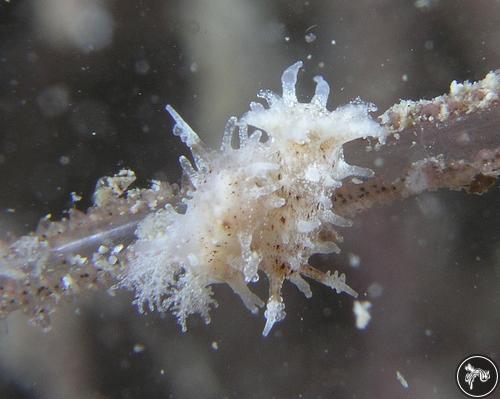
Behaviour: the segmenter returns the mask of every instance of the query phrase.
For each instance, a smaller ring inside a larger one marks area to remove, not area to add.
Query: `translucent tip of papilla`
[[[167,112],[171,115],[175,122],[173,131],[175,135],[179,136],[184,143],[191,149],[195,144],[199,144],[201,141],[199,137],[193,130],[182,118],[175,110],[171,105],[167,104],[165,108]]]
[[[235,130],[238,124],[238,120],[236,117],[232,116],[233,117],[230,117],[226,124],[224,131],[224,133],[220,150],[224,152],[225,151],[231,149],[231,143],[234,133]]]
[[[179,121],[178,120],[178,119],[182,119],[180,116],[170,104],[168,104],[165,106],[165,110],[171,115],[175,122]]]
[[[310,103],[314,103],[323,107],[326,107],[330,91],[329,85],[322,76],[315,76],[313,79],[316,85],[315,93]]]
[[[266,319],[266,323],[262,333],[263,336],[267,336],[271,330],[274,324],[281,321],[285,318],[286,314],[285,310],[285,306],[281,297],[277,299],[276,298],[272,298],[268,301],[265,313],[264,314]]]
[[[297,103],[296,90],[297,75],[299,70],[303,65],[302,61],[298,61],[284,71],[281,78],[283,91],[283,99],[287,105],[291,105]]]

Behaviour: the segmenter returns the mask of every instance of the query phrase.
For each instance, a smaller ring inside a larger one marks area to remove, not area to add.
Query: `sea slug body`
[[[249,310],[256,313],[265,303],[248,288],[264,274],[269,282],[269,296],[264,314],[266,319],[263,335],[267,335],[275,323],[285,319],[285,307],[281,293],[283,283],[286,278],[308,297],[312,295],[308,284],[302,277],[314,279],[334,289],[337,293],[344,292],[356,297],[356,292],[346,284],[345,274],[318,271],[307,263],[311,254],[338,252],[339,235],[333,226],[349,226],[351,222],[335,214],[331,199],[333,194],[347,177],[368,178],[374,174],[371,170],[347,164],[343,156],[343,144],[358,138],[375,137],[383,144],[387,131],[369,116],[376,108],[359,101],[328,111],[326,105],[330,88],[321,76],[315,77],[316,89],[310,103],[298,103],[295,91],[297,76],[302,63],[298,62],[285,70],[282,76],[283,96],[264,90],[258,96],[267,100],[268,108],[259,103],[250,103],[250,110],[239,119],[229,118],[219,151],[209,150],[196,134],[171,106],[165,107],[175,121],[174,131],[191,150],[194,165],[185,157],[180,157],[180,163],[190,183],[181,207],[168,206],[151,214],[139,224],[136,232],[137,240],[128,250],[127,266],[120,284],[135,291],[138,307],[174,312],[184,331],[188,315],[198,313],[209,323],[209,309],[216,305],[210,285],[217,283],[227,283],[242,300]],[[233,148],[232,141],[238,138],[239,148]]]

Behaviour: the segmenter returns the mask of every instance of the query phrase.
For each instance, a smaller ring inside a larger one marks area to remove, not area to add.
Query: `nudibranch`
[[[266,305],[264,335],[268,335],[274,324],[285,318],[285,307],[281,292],[284,281],[289,279],[307,298],[313,294],[304,277],[318,281],[339,293],[344,292],[356,298],[357,294],[346,282],[345,274],[323,272],[307,264],[310,256],[316,253],[339,253],[337,226],[348,227],[352,222],[337,215],[330,199],[347,177],[369,178],[374,173],[369,169],[351,165],[344,160],[343,145],[355,139],[372,137],[383,143],[388,132],[369,115],[376,108],[359,100],[331,111],[326,108],[330,89],[328,84],[320,75],[314,78],[316,86],[314,95],[309,103],[298,102],[295,89],[302,62],[296,62],[282,73],[282,97],[270,91],[261,91],[258,96],[266,100],[268,107],[252,101],[249,111],[240,118],[232,117],[228,120],[219,151],[208,149],[198,136],[169,104],[166,109],[175,121],[173,132],[190,148],[194,164],[185,157],[180,157],[180,164],[189,181],[182,206],[175,208],[170,205],[149,215],[139,224],[136,232],[137,240],[129,249],[126,269],[120,284],[136,292],[135,302],[141,310],[147,307],[152,310],[172,311],[185,331],[187,316],[198,312],[208,324],[210,308],[217,305],[211,288],[212,284],[227,283],[253,314]],[[266,304],[249,289],[249,285],[258,281],[262,274],[269,280],[269,297]],[[232,142],[239,142],[236,149]]]

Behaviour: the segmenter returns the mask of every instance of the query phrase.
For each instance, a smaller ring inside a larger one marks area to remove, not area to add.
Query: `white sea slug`
[[[298,103],[295,91],[298,72],[303,62],[297,62],[284,71],[282,78],[283,96],[264,90],[258,96],[267,100],[268,108],[258,103],[250,103],[250,110],[239,119],[232,117],[228,121],[219,151],[209,150],[196,134],[171,106],[165,107],[175,121],[174,131],[191,150],[195,168],[186,157],[180,157],[180,163],[190,182],[183,206],[176,209],[170,206],[147,217],[139,226],[136,233],[138,239],[130,248],[127,268],[121,284],[136,291],[136,304],[161,311],[172,310],[185,331],[187,315],[198,313],[209,323],[209,308],[216,305],[210,285],[216,283],[227,283],[254,314],[265,304],[247,286],[259,280],[259,273],[264,273],[269,281],[269,296],[264,314],[266,319],[263,335],[267,335],[275,323],[285,319],[285,309],[280,289],[287,278],[308,298],[313,294],[303,276],[319,281],[340,293],[345,292],[356,297],[356,292],[346,284],[344,274],[322,272],[310,266],[307,261],[312,254],[338,252],[338,236],[333,226],[349,226],[351,222],[335,214],[331,199],[334,192],[349,175],[365,178],[374,175],[371,170],[346,164],[343,157],[343,144],[358,138],[375,137],[382,143],[387,132],[368,115],[375,107],[357,101],[330,112],[326,107],[329,91],[328,83],[320,76],[315,77],[316,91],[310,103]],[[231,145],[236,130],[239,138],[238,149]],[[267,132],[267,140],[263,140],[261,130]]]

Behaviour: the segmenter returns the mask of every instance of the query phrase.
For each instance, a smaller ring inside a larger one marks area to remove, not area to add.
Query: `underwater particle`
[[[262,26],[260,30],[259,34],[263,41],[267,43],[278,43],[285,33],[286,29],[285,28],[285,24],[278,22],[274,21],[270,21]]]
[[[429,51],[433,50],[434,48],[434,41],[432,40],[426,40],[424,44],[424,48]]]
[[[468,145],[472,140],[469,134],[465,131],[458,135],[456,142],[461,145],[464,146]]]
[[[112,15],[102,2],[96,0],[78,1],[56,0],[47,0],[40,2],[35,2],[35,8],[34,12],[36,28],[41,38],[53,47],[72,47],[86,54],[106,48],[113,42],[114,20]]]
[[[192,62],[190,65],[190,72],[194,73],[198,72],[198,64],[196,62]]]
[[[383,286],[380,284],[376,282],[374,282],[368,287],[367,291],[370,298],[375,299],[381,297],[383,293]]]
[[[64,155],[59,158],[59,163],[64,166],[68,165],[70,162],[70,158],[67,156]]]
[[[336,40],[332,39],[331,41],[331,45],[336,45]]]
[[[26,58],[29,63],[36,63],[38,61],[39,57],[35,52],[31,51],[27,53]]]
[[[150,65],[148,61],[144,59],[142,59],[135,62],[135,70],[137,74],[142,75],[146,75],[150,70]]]
[[[49,118],[58,116],[62,114],[67,111],[70,102],[68,89],[63,85],[55,85],[44,88],[37,97],[36,101],[41,111],[44,116]]]
[[[290,37],[289,36],[285,36],[284,40],[285,38],[285,42],[289,42],[290,41]]]
[[[417,201],[417,205],[419,209],[423,216],[429,219],[434,220],[437,218],[443,217],[443,215],[445,212],[445,207],[441,201],[434,195],[428,193],[419,197]]]
[[[367,301],[358,301],[354,301],[353,311],[356,317],[356,328],[361,329],[365,329],[369,323],[371,319],[371,314],[370,316],[369,310],[372,306],[371,302]]]
[[[213,341],[211,344],[212,349],[216,351],[219,349],[218,343],[217,341]]]
[[[433,7],[437,6],[439,2],[439,0],[417,0],[414,2],[414,6],[418,9],[425,10],[425,11],[430,9]]]
[[[201,28],[200,24],[197,20],[191,19],[186,23],[187,30],[192,34],[197,34],[199,33]]]
[[[384,159],[379,157],[374,160],[374,166],[378,168],[383,166],[384,164]]]
[[[317,37],[315,33],[313,32],[309,32],[305,34],[304,38],[306,42],[307,43],[309,44],[314,42],[315,41]]]
[[[108,106],[101,102],[90,100],[83,100],[73,108],[69,118],[69,124],[80,139],[87,140],[97,137],[111,139],[114,135],[114,130],[110,119]]]
[[[348,256],[350,266],[354,268],[358,268],[359,267],[361,263],[361,259],[360,256],[353,253],[349,253]]]
[[[397,370],[396,373],[396,377],[399,382],[403,387],[403,388],[408,389],[409,387],[409,385],[407,381],[404,376],[403,376],[399,370]]]
[[[403,82],[407,82],[408,80],[409,79],[407,74],[403,74],[401,78]]]
[[[28,178],[27,181],[31,190],[37,198],[44,200],[50,200],[59,197],[64,194],[61,190],[68,184],[67,177],[64,170],[58,164],[46,162],[48,163],[40,163],[32,172]]]
[[[136,343],[133,347],[133,352],[136,353],[140,353],[144,352],[145,348],[145,345],[141,343]]]

